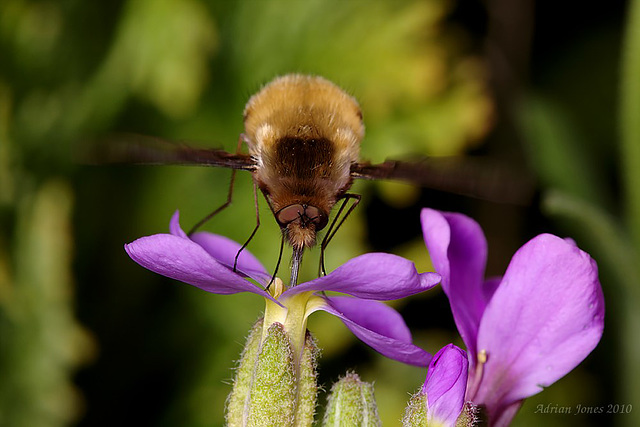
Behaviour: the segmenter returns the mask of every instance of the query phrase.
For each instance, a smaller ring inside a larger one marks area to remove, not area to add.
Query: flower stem
[[[640,248],[640,184],[640,132],[640,83],[640,0],[631,0],[629,4],[628,18],[624,40],[622,63],[621,90],[620,94],[621,134],[621,156],[623,179],[626,195],[626,219],[630,228],[636,247]]]
[[[629,1],[628,19],[626,25],[623,48],[620,105],[621,124],[620,148],[626,207],[625,205],[626,222],[637,254],[640,250],[640,120],[640,55],[640,0]],[[623,370],[626,379],[627,388],[624,392],[629,401],[637,401],[640,395],[637,385],[640,380],[640,373],[637,362],[637,355],[632,355],[630,351],[626,356]],[[625,305],[627,312],[624,321],[624,334],[620,338],[628,343],[637,343],[637,327],[640,323],[640,318],[637,314],[639,301],[630,298],[626,300]],[[621,421],[627,425],[640,425],[640,416],[637,411]],[[638,348],[630,345],[629,349]]]

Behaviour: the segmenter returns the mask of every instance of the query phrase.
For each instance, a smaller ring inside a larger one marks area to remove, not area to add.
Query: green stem
[[[620,115],[621,119],[620,126],[620,149],[622,169],[622,178],[625,194],[625,219],[630,231],[630,237],[636,253],[634,266],[638,265],[640,249],[640,0],[631,0],[629,4],[622,56],[621,72]],[[621,391],[624,398],[629,399],[629,403],[640,404],[640,392],[637,385],[640,380],[640,369],[637,364],[640,353],[640,338],[638,338],[638,327],[640,327],[640,317],[638,313],[640,302],[637,297],[625,299],[621,337],[625,345],[621,371],[626,379]],[[636,413],[620,421],[624,425],[640,425],[640,415]],[[637,292],[639,282],[629,284]],[[626,295],[632,296],[631,287]]]
[[[640,249],[640,0],[630,0],[629,5],[628,18],[623,49],[620,101],[621,129],[621,160],[626,204],[625,208],[626,220],[629,226],[635,247]]]

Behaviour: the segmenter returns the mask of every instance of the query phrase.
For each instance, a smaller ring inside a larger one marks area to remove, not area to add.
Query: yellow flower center
[[[326,304],[322,298],[314,294],[314,291],[309,291],[303,292],[289,296],[281,297],[286,289],[281,279],[276,278],[269,288],[269,293],[282,305],[279,305],[269,299],[265,299],[266,303],[264,318],[263,335],[268,331],[270,325],[277,322],[283,325],[290,338],[292,344],[294,348],[294,354],[298,363],[304,345],[306,332],[307,319],[310,314],[318,310],[321,306]]]

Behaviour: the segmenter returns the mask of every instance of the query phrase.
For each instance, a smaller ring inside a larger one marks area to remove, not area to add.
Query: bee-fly
[[[292,285],[296,283],[298,266],[304,249],[313,246],[316,242],[317,233],[327,225],[330,212],[337,201],[344,198],[352,184],[351,166],[358,161],[360,142],[364,134],[362,115],[357,101],[335,85],[324,78],[299,75],[288,75],[276,79],[267,85],[249,100],[244,112],[244,139],[248,146],[250,155],[256,165],[253,175],[254,181],[265,197],[286,238],[293,248],[292,267]]]
[[[137,143],[127,142],[124,150],[111,150],[101,162],[122,161],[139,163],[212,165],[251,171],[255,185],[263,194],[283,234],[283,238],[292,246],[291,285],[296,285],[300,263],[304,250],[316,244],[318,232],[328,226],[331,209],[341,200],[340,207],[321,243],[321,269],[324,273],[323,261],[324,249],[344,220],[360,200],[360,195],[348,193],[354,178],[377,179],[398,179],[433,188],[465,193],[499,201],[520,202],[529,196],[521,192],[521,183],[505,183],[501,173],[487,173],[483,170],[466,170],[461,173],[451,173],[449,165],[439,159],[429,158],[416,163],[391,161],[376,165],[358,162],[360,143],[365,133],[361,110],[356,100],[330,81],[318,76],[291,74],[276,78],[249,99],[244,110],[244,131],[239,140],[246,143],[250,154],[231,154],[225,151],[213,149],[198,149],[176,144],[165,144],[165,148],[160,151],[160,141],[149,147],[150,138],[137,138]],[[478,186],[479,182],[492,188],[486,191]],[[230,203],[231,192],[224,208]],[[354,202],[344,210],[349,200]]]

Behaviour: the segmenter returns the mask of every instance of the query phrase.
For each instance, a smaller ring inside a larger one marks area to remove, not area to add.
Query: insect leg
[[[234,262],[233,271],[236,272],[237,268],[238,259],[241,253],[247,246],[253,238],[257,231],[260,225],[258,200],[257,185],[254,180],[253,187],[254,199],[256,215],[256,225],[251,234],[247,240],[242,246],[236,254]]]
[[[320,249],[319,275],[326,275],[326,271],[324,263],[324,256],[325,250],[329,243],[335,235],[343,223],[356,207],[359,203],[361,199],[361,195],[357,194],[347,193],[342,196],[344,200],[339,209],[322,241]],[[344,215],[340,219],[340,216],[349,200],[353,200],[353,204],[348,208]]]
[[[321,248],[320,255],[318,276],[322,275],[326,275],[326,272],[324,264],[324,249],[328,243],[327,240],[329,236],[333,233],[333,229],[337,221],[344,209],[349,199],[345,197],[339,208],[335,216],[331,222],[329,227],[321,244]]]
[[[190,237],[194,233],[204,224],[220,212],[226,208],[230,205],[232,201],[233,187],[234,186],[236,170],[232,170],[228,194],[225,203],[212,212],[206,216],[192,227],[188,234]]]
[[[212,212],[206,216],[192,227],[188,234],[189,237],[194,233],[203,225],[212,218],[231,204],[232,200],[233,189],[235,180],[236,169],[232,169],[228,194],[225,203]],[[242,133],[239,138],[236,150],[236,154],[239,154],[241,151],[241,146],[243,141],[245,141],[245,137]]]
[[[283,253],[285,239],[285,235],[286,234],[282,233],[281,245],[280,246],[279,254],[275,269],[270,281],[269,282],[265,289],[267,292],[277,275],[277,274],[281,261]]]

